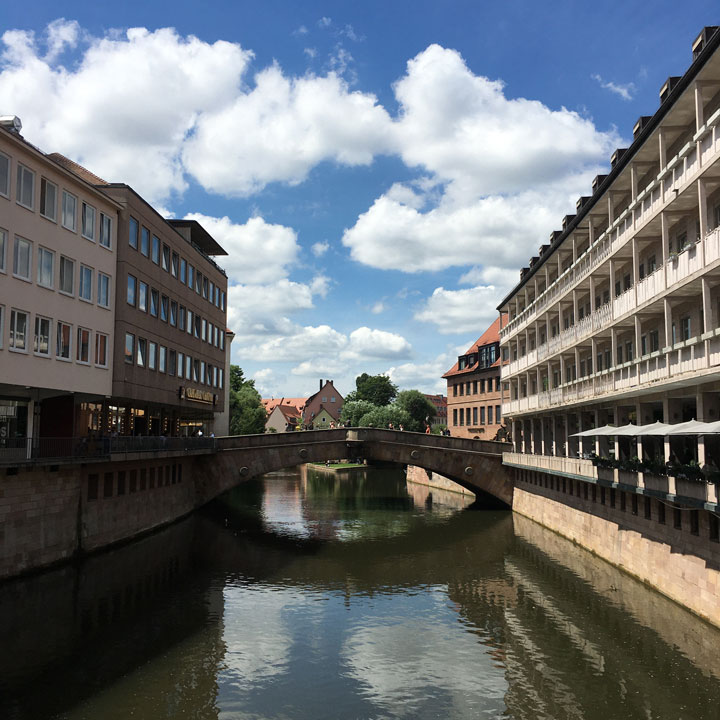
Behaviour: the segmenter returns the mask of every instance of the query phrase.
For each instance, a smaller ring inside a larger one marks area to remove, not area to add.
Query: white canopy
[[[639,426],[637,436],[665,436],[668,432],[668,430],[674,426],[658,421],[652,424],[643,426]]]
[[[708,423],[694,420],[676,424],[670,424],[659,422],[642,426],[637,426],[631,423],[619,427],[608,425],[584,431],[570,435],[570,437],[626,436],[631,437],[654,436],[674,436],[679,435],[693,436],[711,434],[720,434],[720,421]]]

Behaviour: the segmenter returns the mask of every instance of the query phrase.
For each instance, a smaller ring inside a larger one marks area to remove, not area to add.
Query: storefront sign
[[[17,415],[17,406],[4,406],[0,405],[0,418],[15,418]]]
[[[193,388],[188,388],[181,386],[179,392],[180,398],[208,404],[215,404],[216,400],[216,396],[211,392],[200,390]]]

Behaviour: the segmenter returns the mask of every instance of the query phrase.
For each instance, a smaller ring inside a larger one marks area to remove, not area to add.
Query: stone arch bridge
[[[511,472],[502,465],[502,453],[511,450],[511,444],[502,442],[464,439],[419,433],[368,428],[338,429],[215,438],[215,452],[197,457],[196,503],[199,507],[241,482],[261,474],[310,462],[323,463],[341,458],[364,458],[370,462],[389,462],[416,466],[445,476],[484,499],[512,507],[513,481]]]

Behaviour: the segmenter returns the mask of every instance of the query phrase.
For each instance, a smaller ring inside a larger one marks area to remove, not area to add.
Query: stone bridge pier
[[[462,439],[426,434],[367,428],[341,429],[217,438],[215,454],[197,457],[196,488],[196,506],[201,506],[241,482],[261,474],[310,462],[323,463],[340,459],[362,457],[371,462],[390,462],[415,466],[444,475],[482,498],[511,507],[513,496],[513,476],[502,464],[502,452],[511,449],[508,443]]]

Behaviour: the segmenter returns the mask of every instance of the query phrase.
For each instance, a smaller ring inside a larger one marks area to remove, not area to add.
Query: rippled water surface
[[[66,568],[0,586],[0,719],[254,718],[483,718],[719,720],[720,716],[720,634],[682,609],[542,527],[508,512],[477,510],[462,496],[405,484],[401,472],[378,470],[355,475],[309,471],[274,474],[243,485],[198,514],[142,540]]]

